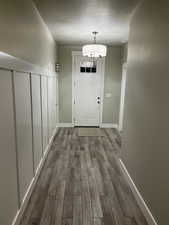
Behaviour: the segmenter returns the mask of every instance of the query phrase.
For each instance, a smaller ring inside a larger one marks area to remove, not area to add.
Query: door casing
[[[124,113],[125,96],[126,85],[127,73],[127,63],[124,63],[122,67],[122,74],[121,89],[121,94],[120,105],[119,120],[119,131],[123,131],[123,127]]]

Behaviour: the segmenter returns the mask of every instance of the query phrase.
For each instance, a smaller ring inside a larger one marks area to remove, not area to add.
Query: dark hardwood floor
[[[56,136],[34,191],[21,221],[21,225],[147,225],[146,221],[139,208],[124,178],[119,169],[116,157],[120,149],[121,142],[118,133],[113,129],[103,129],[106,135],[103,137],[79,137],[78,135],[77,128],[60,128]]]

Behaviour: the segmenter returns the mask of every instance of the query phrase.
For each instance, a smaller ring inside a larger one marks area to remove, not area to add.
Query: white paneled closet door
[[[40,80],[40,76],[35,74],[32,74],[31,77],[31,88],[32,94],[31,92],[32,98],[32,112],[33,130],[33,146],[34,160],[34,164],[35,172],[40,162],[42,155],[42,127],[41,122],[42,124],[41,111],[41,89]]]
[[[56,77],[53,77],[52,84],[53,93],[52,94],[52,122],[53,120],[52,125],[52,129],[53,131],[56,127],[57,119],[57,108],[56,93]]]
[[[18,203],[17,182],[16,155],[14,125],[14,119],[13,100],[12,79],[12,75],[11,71],[0,70],[0,101],[1,105],[0,110],[0,140],[1,146],[0,153],[1,151],[0,164],[0,203],[1,201],[0,208],[0,224],[7,225],[11,224],[14,217],[18,208]]]
[[[48,138],[50,138],[52,134],[52,78],[50,77],[46,78],[49,80],[47,80],[48,84]]]
[[[60,123],[59,122],[59,85],[58,80],[58,76],[57,74],[56,81],[56,124]]]
[[[56,127],[56,116],[57,118],[56,109],[56,77],[48,77],[48,121],[49,137],[51,137],[53,133],[53,132]]]
[[[42,101],[41,99],[42,103],[42,133],[43,139],[42,137],[43,141],[43,153],[44,153],[48,144],[48,88],[47,77],[43,76],[41,76],[41,95]]]
[[[27,73],[15,72],[14,77],[15,102],[16,116],[16,126],[17,146],[18,160],[19,176],[20,198],[21,202],[22,201],[24,196],[33,177],[33,161],[32,140],[32,136],[31,105],[30,84],[30,75]]]

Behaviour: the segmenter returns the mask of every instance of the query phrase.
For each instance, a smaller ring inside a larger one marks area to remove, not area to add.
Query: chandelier
[[[107,53],[107,47],[104,45],[100,44],[96,44],[96,35],[99,33],[97,32],[92,32],[92,33],[94,36],[94,43],[92,44],[84,45],[82,49],[83,55],[84,56],[86,56],[92,58],[98,58],[105,57]]]

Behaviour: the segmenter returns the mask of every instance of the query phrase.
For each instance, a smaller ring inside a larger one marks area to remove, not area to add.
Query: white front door
[[[77,126],[99,126],[100,124],[101,115],[102,101],[102,89],[103,83],[104,65],[104,59],[99,59],[96,63],[92,63],[88,57],[84,57],[81,55],[74,55],[73,58],[73,90],[73,99],[73,115],[74,125]]]

